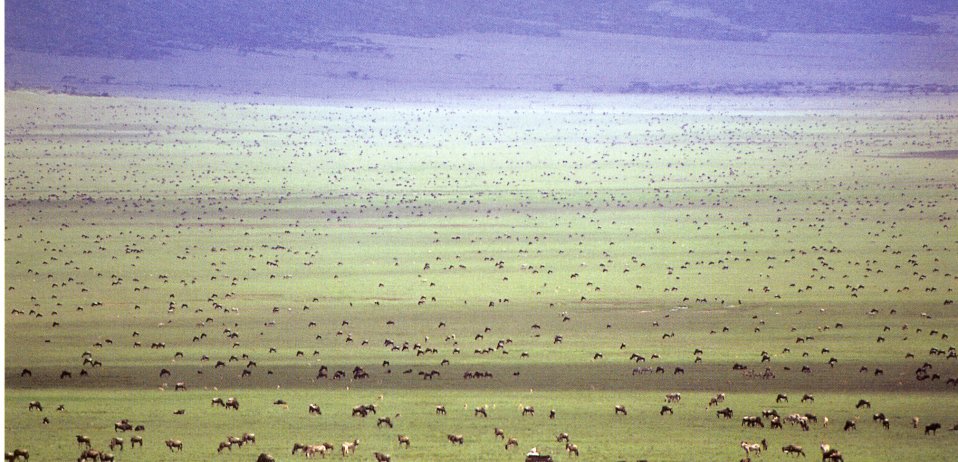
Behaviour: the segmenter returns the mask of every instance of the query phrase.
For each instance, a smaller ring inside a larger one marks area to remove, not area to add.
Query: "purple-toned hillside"
[[[483,91],[488,90],[618,92],[820,93],[837,92],[954,92],[958,80],[958,3],[946,1],[901,2],[896,0],[773,2],[681,0],[635,1],[424,2],[420,1],[182,1],[54,1],[14,0],[6,2],[6,85],[82,92],[302,96],[380,95],[410,91]]]

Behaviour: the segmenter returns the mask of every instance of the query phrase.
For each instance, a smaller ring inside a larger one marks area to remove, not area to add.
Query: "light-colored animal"
[[[518,443],[519,444],[517,439],[513,437],[510,437],[505,445],[505,449],[507,450],[511,447],[518,447]]]
[[[666,402],[671,403],[676,403],[680,401],[681,399],[681,394],[677,392],[673,393],[669,393],[665,395],[666,398]]]
[[[404,446],[409,449],[410,443],[410,438],[406,435],[398,435],[398,441],[400,446],[406,445]]]
[[[572,443],[568,442],[567,441],[565,449],[570,455],[575,454],[575,456],[579,457],[579,451],[578,446]]]
[[[460,434],[459,435],[449,434],[448,433],[447,438],[453,445],[457,444],[462,445],[464,444],[464,436]]]
[[[359,440],[357,439],[352,442],[344,442],[341,447],[341,451],[343,456],[345,457],[354,452],[356,448],[359,444]]]
[[[306,458],[311,458],[317,454],[324,458],[326,454],[333,450],[333,445],[324,443],[319,445],[307,445],[304,452],[305,452]]]
[[[165,445],[171,450],[169,451],[173,452],[175,448],[175,450],[182,451],[183,449],[183,444],[181,440],[171,439],[165,441]]]

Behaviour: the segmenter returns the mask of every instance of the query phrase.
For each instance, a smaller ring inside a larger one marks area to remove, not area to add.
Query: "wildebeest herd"
[[[931,100],[925,113],[913,114],[889,101],[866,99],[800,113],[764,108],[762,100],[733,100],[720,109],[700,101],[630,101],[527,99],[309,107],[90,98],[8,92],[6,164],[6,399],[8,460],[189,460],[281,460],[292,455],[377,460],[521,459],[527,452],[575,460],[689,460],[708,452],[718,461],[807,455],[819,447],[823,460],[944,460],[958,448],[951,430],[958,421],[945,406],[958,390],[954,292],[958,285],[958,243],[951,219],[958,214],[958,156],[922,157],[913,153],[954,151],[958,126],[953,108]]]

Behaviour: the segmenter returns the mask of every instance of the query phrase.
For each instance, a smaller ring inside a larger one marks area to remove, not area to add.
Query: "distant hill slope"
[[[566,30],[616,33],[681,38],[760,41],[776,33],[934,34],[938,28],[933,23],[918,21],[914,17],[958,13],[958,4],[952,1],[846,0],[822,0],[777,2],[680,0],[549,1],[539,0],[517,2],[348,0],[308,1],[285,0],[255,1],[166,1],[162,0],[112,1],[85,0],[69,1],[6,0],[6,43],[9,48],[55,54],[128,58],[148,58],[161,56],[178,47],[220,47],[227,48],[320,49],[327,45],[327,34],[372,33],[419,37],[430,37],[468,33],[502,33],[518,35],[555,36]]]
[[[863,90],[902,93],[954,93],[958,79],[958,1],[825,0],[759,2],[748,0],[467,1],[295,0],[179,1],[10,0],[6,1],[6,88],[31,87],[78,93],[250,96],[261,95],[291,97],[362,96],[429,91],[556,91],[621,93],[845,93]]]

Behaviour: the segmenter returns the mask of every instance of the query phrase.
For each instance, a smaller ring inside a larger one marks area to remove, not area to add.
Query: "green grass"
[[[949,412],[958,362],[928,352],[953,346],[958,255],[952,219],[958,212],[956,159],[889,157],[906,152],[955,150],[954,106],[944,99],[839,101],[834,107],[801,111],[764,109],[762,98],[732,99],[717,114],[704,111],[709,101],[533,95],[437,103],[363,103],[308,107],[57,96],[15,92],[6,94],[5,431],[7,450],[25,446],[37,460],[74,459],[76,434],[88,434],[103,449],[121,417],[148,426],[135,460],[252,460],[262,450],[286,460],[293,442],[361,440],[359,458],[386,451],[397,460],[519,460],[532,445],[567,460],[554,435],[568,431],[586,460],[739,460],[739,441],[768,439],[772,459],[785,460],[778,447],[794,442],[816,458],[821,440],[841,449],[848,460],[949,460],[957,447],[951,432],[927,437],[909,426],[912,415],[949,428],[957,422]],[[768,408],[830,416],[831,428],[744,430],[738,419]],[[351,406],[374,401],[397,422],[394,430],[376,429],[375,420],[349,417]],[[248,430],[258,435],[258,446],[215,455],[217,442]],[[737,419],[719,421],[705,403],[717,392],[726,392]],[[322,364],[334,371],[362,366],[371,376],[363,380],[316,379]],[[633,376],[632,352],[643,355],[667,373]],[[665,392],[684,393],[674,416],[658,416]],[[507,453],[491,432],[495,426],[520,439],[520,448]],[[774,371],[776,379],[750,378],[731,368],[736,363]],[[239,413],[209,407],[212,396],[241,398]],[[915,381],[914,370],[927,361],[942,380]],[[885,412],[893,426],[887,433],[870,420],[871,412]],[[31,400],[43,401],[49,426],[26,407]],[[184,454],[169,454],[162,440],[183,439]],[[859,431],[845,434],[839,426],[860,416]],[[521,418],[518,404],[535,405],[538,416]],[[464,448],[450,446],[447,433],[466,435]],[[493,378],[464,380],[464,372],[491,371]],[[86,350],[104,365],[93,369],[81,361]],[[489,419],[472,417],[473,407],[490,405]],[[409,451],[396,446],[398,432],[414,440]],[[321,404],[324,416],[307,416],[309,402]],[[875,403],[872,411],[853,408],[863,396]],[[411,349],[395,352],[384,346],[386,338]],[[613,416],[612,406],[626,404],[630,416]],[[792,404],[774,404],[779,392],[790,393]],[[803,393],[814,393],[815,404],[796,403]],[[442,376],[424,381],[417,372],[432,370]],[[450,411],[444,418],[432,412],[442,402]],[[281,397],[290,403],[288,411],[270,404]],[[413,344],[438,351],[417,356]],[[182,380],[190,391],[171,391]],[[252,376],[240,377],[250,359]]]

